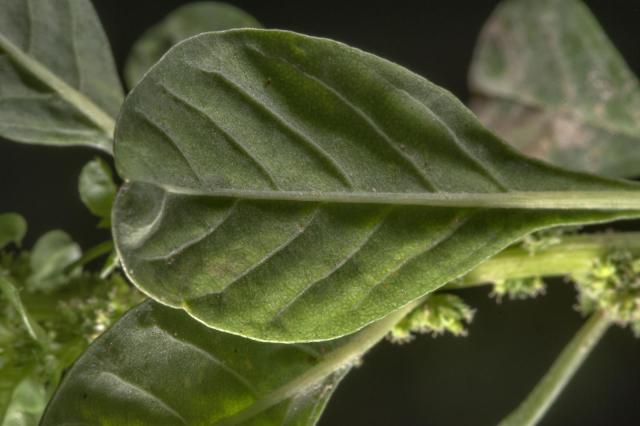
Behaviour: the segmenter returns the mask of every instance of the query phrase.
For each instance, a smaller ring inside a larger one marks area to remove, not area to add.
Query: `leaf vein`
[[[241,95],[246,101],[266,114],[276,123],[284,129],[297,140],[303,144],[322,159],[322,161],[330,166],[341,181],[349,188],[353,188],[354,184],[350,177],[339,163],[323,148],[315,142],[307,135],[303,133],[273,111],[260,100],[250,93],[240,85],[229,78],[220,71],[216,70],[210,70],[196,66],[195,69],[217,79],[237,93]]]
[[[423,249],[406,258],[391,271],[386,274],[365,292],[360,301],[356,305],[355,309],[357,309],[364,304],[365,300],[378,288],[382,285],[392,276],[398,273],[407,265],[419,257],[441,245],[455,235],[455,233],[469,221],[472,216],[472,213],[461,219],[458,215],[455,216],[444,231],[436,238],[430,241],[428,245]]]
[[[231,205],[228,208],[224,215],[219,221],[209,228],[202,234],[174,248],[165,254],[153,256],[147,256],[141,257],[142,260],[151,262],[156,261],[164,261],[176,257],[189,248],[199,243],[212,235],[218,229],[230,218],[240,202],[240,199],[235,199]]]
[[[169,143],[185,162],[188,168],[192,174],[199,184],[202,185],[202,181],[199,175],[194,168],[190,160],[183,151],[178,144],[162,125],[159,124],[150,118],[144,110],[139,108],[135,108],[134,111],[142,120],[150,125],[156,132],[162,136],[162,138],[169,142]]]
[[[154,401],[168,413],[180,420],[180,422],[186,426],[188,423],[184,417],[167,403],[158,396],[150,391],[141,387],[141,386],[123,378],[114,372],[108,371],[101,371],[99,375],[108,377],[116,380],[109,380],[113,383],[120,387],[141,395]]]
[[[248,379],[235,369],[229,366],[221,360],[208,351],[191,342],[179,338],[163,328],[158,326],[154,327],[161,332],[164,337],[176,343],[190,351],[199,355],[232,376],[239,383],[243,385],[254,397],[258,397],[258,392]]]
[[[161,82],[157,82],[159,87],[175,100],[185,107],[206,119],[223,137],[248,158],[268,180],[270,186],[274,189],[279,189],[274,176],[269,170],[264,163],[260,161],[258,157],[249,150],[249,148],[225,130],[217,123],[213,119],[212,117],[199,107],[185,99],[169,88]]]
[[[345,266],[349,262],[357,256],[379,230],[393,209],[387,209],[385,213],[381,216],[379,221],[374,224],[364,238],[351,252],[337,263],[334,268],[322,277],[309,283],[299,292],[292,298],[287,301],[274,315],[270,320],[272,324],[282,317],[283,314],[302,299],[302,297],[319,284],[327,280]]]
[[[363,111],[354,103],[341,94],[334,88],[322,79],[303,70],[282,57],[268,56],[259,50],[252,46],[247,46],[247,49],[256,53],[267,59],[277,59],[308,79],[314,82],[328,93],[341,102],[346,108],[350,110],[370,129],[400,158],[405,165],[409,166],[427,190],[437,192],[438,190],[424,170],[392,140],[383,129],[382,129]]]

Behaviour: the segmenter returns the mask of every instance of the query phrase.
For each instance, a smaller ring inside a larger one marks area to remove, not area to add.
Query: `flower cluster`
[[[399,322],[390,333],[389,338],[393,343],[407,343],[414,339],[415,334],[427,334],[438,335],[449,332],[456,336],[463,336],[467,334],[466,325],[472,321],[474,312],[461,298],[453,294],[436,294],[429,296],[427,300]]]
[[[494,296],[499,303],[506,296],[511,300],[532,298],[545,293],[546,287],[542,278],[538,276],[531,277],[500,280],[496,281],[490,294],[493,298]]]
[[[595,260],[591,269],[584,274],[576,274],[572,277],[575,282],[579,293],[578,302],[578,309],[586,314],[596,311],[604,311],[610,319],[621,326],[630,326],[636,336],[640,336],[640,259],[636,258],[628,251],[614,251],[603,257]]]

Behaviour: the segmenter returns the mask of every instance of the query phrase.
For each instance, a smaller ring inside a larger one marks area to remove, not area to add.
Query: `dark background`
[[[572,286],[558,281],[550,284],[546,296],[534,300],[497,303],[489,299],[486,287],[460,293],[478,310],[468,338],[422,337],[409,345],[399,346],[383,343],[367,355],[363,366],[354,370],[338,388],[321,421],[321,425],[385,426],[408,425],[492,425],[515,407],[537,381],[583,321],[574,309],[575,295]],[[462,99],[467,99],[466,74],[477,34],[497,2],[486,0],[435,0],[382,2],[330,1],[246,1],[231,2],[252,14],[267,27],[287,29],[339,40],[395,61],[447,88]],[[0,147],[0,211],[19,211],[29,220],[30,228],[27,246],[40,234],[52,228],[61,228],[71,233],[85,248],[109,238],[108,232],[95,230],[95,221],[81,205],[75,190],[77,176],[84,163],[97,154],[85,148],[65,149],[14,144],[1,142]],[[633,338],[630,331],[612,328],[543,421],[543,425],[640,425],[640,341]],[[160,20],[168,12],[186,1],[148,0],[93,0],[110,39],[120,69],[133,42],[146,28]],[[587,3],[636,73],[640,70],[640,0],[594,0]]]

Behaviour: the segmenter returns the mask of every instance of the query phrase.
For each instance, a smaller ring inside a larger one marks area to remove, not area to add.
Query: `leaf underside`
[[[502,3],[487,22],[480,37],[470,72],[470,86],[475,95],[471,106],[485,124],[524,153],[563,166],[613,176],[634,177],[640,175],[640,83],[584,4],[575,0],[516,0]]]
[[[41,426],[66,424],[83,425],[247,425],[310,426],[316,423],[335,387],[349,369],[349,364],[306,386],[293,389],[289,398],[281,389],[302,376],[324,359],[328,358],[340,344],[286,345],[261,343],[216,331],[199,324],[182,311],[168,308],[148,300],[131,311],[94,342],[67,373],[47,408]]]
[[[169,13],[161,22],[147,30],[133,46],[124,68],[125,79],[129,87],[133,88],[146,72],[174,45],[190,37],[204,32],[225,30],[244,27],[261,28],[259,22],[247,13],[229,4],[211,1],[187,4]]]
[[[575,191],[637,190],[637,186],[568,172],[522,157],[484,129],[470,112],[449,93],[396,64],[333,41],[273,30],[235,30],[199,35],[173,48],[145,77],[126,100],[117,126],[115,152],[118,171],[129,182],[121,189],[114,208],[114,239],[127,274],[140,289],[165,304],[183,309],[214,328],[260,340],[287,342],[325,340],[349,334],[452,280],[531,231],[547,226],[610,220],[634,215],[638,212],[555,208],[553,202],[544,209],[494,208],[491,201],[461,208],[448,203],[448,198],[482,195],[539,197],[538,190],[569,196]],[[398,201],[406,195],[425,202],[412,205]],[[431,196],[441,201],[438,207],[428,205]]]
[[[0,136],[18,142],[63,146],[76,145],[89,145],[111,152],[114,119],[122,103],[123,93],[107,40],[94,9],[88,0],[51,1],[47,0],[3,0],[0,18],[0,130]]]

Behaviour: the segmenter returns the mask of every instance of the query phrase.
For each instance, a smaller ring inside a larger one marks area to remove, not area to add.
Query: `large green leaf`
[[[640,176],[640,84],[589,11],[579,0],[513,0],[503,2],[492,15],[481,34],[470,72],[470,86],[475,95],[472,106],[483,122],[523,152],[563,166],[615,176]]]
[[[182,311],[168,308],[149,300],[131,311],[92,344],[65,376],[43,417],[42,426],[67,424],[118,425],[264,425],[311,425],[315,424],[330,396],[340,380],[368,349],[381,339],[408,309],[397,315],[391,316],[353,336],[324,344],[287,345],[262,343],[213,330],[197,322]]]
[[[192,36],[209,31],[221,31],[230,29],[247,27],[260,28],[261,26],[257,20],[245,12],[229,4],[211,1],[206,2],[198,2],[185,5],[171,12],[158,24],[147,30],[133,46],[124,68],[125,79],[129,87],[134,87],[142,77],[172,46]]]
[[[0,136],[19,142],[53,145],[89,145],[111,152],[114,118],[121,107],[123,95],[122,88],[118,79],[108,42],[91,3],[87,0],[52,1],[48,0],[3,0],[0,4],[0,109]]]
[[[162,303],[183,309],[212,327],[263,341],[313,341],[346,335],[454,279],[534,229],[555,225],[607,220],[639,214],[640,194],[636,185],[567,172],[520,156],[483,128],[473,115],[448,92],[395,64],[337,42],[280,31],[246,29],[200,35],[176,46],[151,70],[127,98],[117,126],[115,149],[117,168],[128,182],[121,190],[114,206],[114,238],[126,272],[139,288]]]

